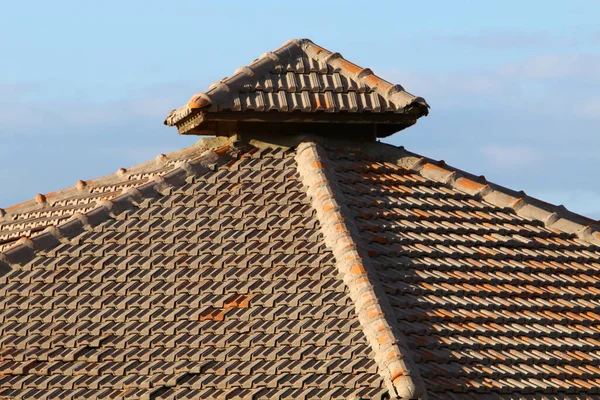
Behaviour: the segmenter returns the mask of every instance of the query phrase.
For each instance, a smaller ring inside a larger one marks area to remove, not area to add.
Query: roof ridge
[[[166,174],[154,176],[150,181],[137,187],[125,188],[121,194],[111,199],[98,202],[97,207],[85,213],[76,213],[67,221],[56,226],[49,226],[40,234],[31,238],[23,238],[16,242],[14,246],[0,254],[0,276],[10,271],[12,266],[27,263],[33,258],[38,251],[48,251],[61,244],[61,239],[71,239],[83,232],[86,227],[94,227],[110,218],[118,215],[133,208],[145,199],[156,197],[172,188],[185,184],[185,179],[191,176],[197,176],[208,172],[215,171],[218,167],[236,159],[244,148],[233,142],[226,145],[205,151],[198,157],[190,162],[178,161],[174,169]]]
[[[74,193],[88,191],[95,187],[122,181],[124,177],[131,176],[138,173],[142,173],[144,168],[149,166],[153,163],[165,167],[171,162],[176,162],[189,155],[222,145],[225,138],[202,138],[197,142],[190,146],[166,154],[160,153],[153,159],[125,168],[119,168],[116,172],[89,180],[78,180],[75,185],[47,193],[39,193],[32,199],[4,208],[0,208],[0,229],[3,223],[11,222],[10,215],[29,211],[40,206],[44,207],[50,204],[50,200],[57,201],[73,196]]]
[[[427,395],[419,372],[414,363],[405,339],[395,326],[394,312],[382,286],[374,272],[367,255],[363,254],[355,238],[359,237],[358,229],[352,219],[346,218],[350,213],[344,202],[344,195],[338,186],[336,179],[329,176],[332,169],[327,156],[320,145],[314,142],[304,142],[297,145],[296,160],[300,177],[315,210],[326,245],[331,249],[336,260],[336,267],[348,289],[365,336],[375,354],[375,360],[379,366],[379,370],[393,398],[412,399],[425,399]]]
[[[406,150],[403,146],[396,147],[388,144],[378,143],[378,145],[385,145],[403,153],[395,162],[401,166],[419,173],[423,177],[442,183],[463,192],[477,197],[498,207],[506,207],[512,209],[517,215],[542,222],[546,228],[570,234],[575,234],[579,239],[595,245],[600,245],[600,222],[568,210],[564,205],[555,205],[528,195],[523,191],[517,191],[489,181],[483,176],[478,176],[457,168],[447,165],[444,160],[437,161]]]

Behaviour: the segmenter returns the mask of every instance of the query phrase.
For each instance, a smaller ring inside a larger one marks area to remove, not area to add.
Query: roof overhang
[[[322,132],[333,136],[332,127],[343,135],[364,133],[375,138],[385,137],[415,124],[418,118],[424,115],[424,109],[419,107],[413,107],[406,114],[384,113],[371,115],[368,119],[357,113],[304,113],[256,112],[252,111],[240,112],[231,111],[211,112],[200,110],[193,110],[174,124],[177,128],[179,134],[229,136],[236,133],[244,133],[255,130],[259,132],[272,131],[284,131],[288,134],[307,133],[315,134]]]

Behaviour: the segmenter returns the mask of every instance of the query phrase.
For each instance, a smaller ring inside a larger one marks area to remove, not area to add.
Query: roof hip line
[[[326,245],[331,248],[336,260],[336,265],[344,282],[347,286],[365,336],[375,354],[375,359],[392,397],[403,399],[426,399],[427,395],[422,380],[403,336],[394,326],[394,313],[382,286],[373,270],[368,257],[363,252],[358,244],[358,229],[352,220],[346,217],[351,215],[344,201],[344,196],[335,179],[329,171],[331,167],[324,151],[319,145],[313,142],[303,142],[297,146],[296,160],[300,177],[315,210]]]
[[[61,244],[65,240],[71,239],[82,233],[86,227],[94,227],[109,219],[135,207],[145,199],[161,196],[172,188],[180,186],[186,183],[186,178],[196,176],[215,171],[218,167],[236,159],[241,149],[231,144],[203,152],[199,157],[189,162],[179,162],[173,170],[162,176],[158,175],[153,177],[150,181],[137,187],[132,187],[124,189],[121,194],[109,200],[100,201],[94,209],[84,213],[77,213],[65,223],[47,227],[42,234],[29,238],[23,238],[16,242],[14,246],[0,254],[0,276],[10,271],[13,265],[22,265],[30,261],[38,251],[49,251]]]

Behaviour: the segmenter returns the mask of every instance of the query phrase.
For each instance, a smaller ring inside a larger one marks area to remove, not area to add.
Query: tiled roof
[[[181,160],[162,169],[151,163],[129,169],[144,178],[121,193],[114,190],[98,204],[77,207],[82,192],[69,188],[39,204],[28,203],[9,210],[5,218],[43,216],[60,205],[73,205],[61,220],[41,219],[36,223],[55,225],[2,251],[0,260],[6,274],[0,278],[0,397],[17,398],[382,398],[459,399],[536,398],[577,399],[595,396],[600,386],[600,316],[599,312],[600,230],[596,222],[397,148],[379,143],[343,143],[305,138],[306,143],[289,142],[289,146],[219,140],[202,144],[167,158]],[[4,234],[22,236],[21,225],[5,225]]]
[[[13,246],[20,238],[36,236],[48,228],[65,222],[76,213],[85,213],[95,208],[98,202],[111,199],[120,194],[125,189],[139,186],[148,182],[151,177],[168,173],[179,163],[198,155],[208,147],[220,143],[223,139],[212,139],[202,141],[188,148],[168,154],[159,154],[154,160],[129,168],[119,168],[117,172],[111,175],[92,180],[78,181],[73,187],[46,194],[39,194],[33,199],[5,209],[0,208],[0,252],[4,251]]]
[[[392,306],[397,328],[402,334],[420,374],[430,399],[533,398],[581,399],[598,393],[600,385],[600,314],[598,310],[600,303],[600,240],[598,223],[524,196],[507,201],[513,193],[491,184],[480,183],[443,164],[434,164],[407,152],[382,146],[371,153],[330,151],[327,156],[334,172],[330,178],[338,182],[352,219],[358,227],[358,235]]]
[[[31,246],[15,254],[15,248],[5,253],[14,270],[2,277],[0,313],[0,396],[32,398],[184,398],[380,398],[386,389],[343,282],[339,280],[333,255],[323,242],[318,223],[296,171],[294,153],[281,148],[241,151],[222,149],[194,160],[95,209],[30,241]],[[58,244],[55,230],[64,238]]]
[[[294,118],[301,122],[303,113],[325,115],[333,113],[350,114],[361,114],[352,122],[362,123],[383,122],[382,118],[373,120],[376,116],[393,119],[392,115],[411,115],[411,123],[415,122],[417,118],[428,113],[428,106],[423,98],[414,96],[407,92],[399,85],[394,85],[373,74],[370,69],[360,67],[346,60],[338,53],[333,53],[306,39],[296,39],[288,42],[278,49],[264,54],[248,66],[238,68],[232,76],[215,83],[205,92],[195,94],[186,105],[174,111],[166,118],[165,124],[179,127],[180,133],[186,133],[206,121],[212,113],[252,111],[251,120],[275,118],[282,113],[294,113]]]

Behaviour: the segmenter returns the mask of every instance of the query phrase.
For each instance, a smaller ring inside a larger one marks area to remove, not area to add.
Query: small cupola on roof
[[[187,104],[171,112],[165,121],[166,125],[177,127],[180,134],[227,136],[240,133],[284,135],[306,133],[329,136],[356,137],[373,140],[378,137],[385,137],[412,125],[422,116],[427,115],[429,107],[426,101],[407,92],[403,87],[380,78],[369,69],[360,67],[346,60],[338,53],[331,52],[306,39],[292,39],[275,51],[265,53],[248,66],[238,68],[233,75],[211,85],[207,91],[194,95]]]

